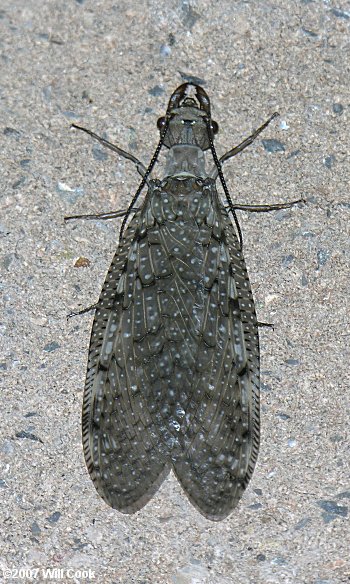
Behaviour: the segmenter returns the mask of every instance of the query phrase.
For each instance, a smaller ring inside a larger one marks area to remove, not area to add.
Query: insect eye
[[[211,121],[211,126],[213,133],[213,134],[217,134],[219,130],[219,126],[218,126],[217,122],[213,121]]]
[[[160,117],[157,121],[157,128],[160,130],[162,130],[164,127],[166,123],[166,119],[163,115],[163,117]]]

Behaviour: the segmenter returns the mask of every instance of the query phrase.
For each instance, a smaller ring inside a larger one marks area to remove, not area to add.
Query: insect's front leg
[[[252,144],[257,137],[270,123],[274,119],[280,115],[276,112],[271,115],[269,119],[256,130],[248,137],[244,140],[238,145],[230,150],[221,157],[219,161],[221,165],[226,161],[241,152],[247,147]],[[212,178],[216,179],[217,175],[216,167],[214,168],[211,174]]]
[[[254,141],[258,136],[270,123],[274,119],[279,116],[279,112],[275,112],[275,113],[271,115],[269,119],[256,130],[247,138],[244,140],[237,146],[233,148],[223,155],[220,159],[221,164],[236,155],[254,142]]]
[[[72,124],[71,127],[82,131],[86,133],[95,139],[99,142],[105,147],[120,155],[122,157],[127,159],[131,161],[135,164],[140,175],[143,176],[146,174],[146,169],[142,162],[140,161],[134,156],[130,153],[113,144],[105,139],[99,136],[90,130],[75,124]]]

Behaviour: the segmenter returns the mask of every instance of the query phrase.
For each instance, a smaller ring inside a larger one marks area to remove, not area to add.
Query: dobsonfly
[[[277,115],[273,115],[247,139],[218,159],[213,141],[219,127],[212,119],[208,95],[200,85],[184,83],[171,95],[165,117],[159,118],[160,141],[147,169],[138,159],[90,131],[75,125],[121,156],[133,161],[143,178],[127,211],[69,217],[103,219],[123,216],[119,244],[98,300],[92,329],[83,405],[82,426],[84,455],[88,469],[97,491],[107,504],[124,513],[134,513],[148,503],[172,468],[192,504],[208,519],[221,520],[228,516],[238,503],[253,473],[259,450],[259,348],[258,326],[250,284],[242,252],[242,236],[235,210],[268,211],[289,207],[302,201],[272,205],[239,205],[232,202],[222,172],[222,164],[246,148]],[[162,146],[168,148],[164,179],[149,178]],[[206,173],[204,153],[211,150],[215,167]],[[228,205],[223,204],[216,189],[217,177],[221,182]],[[136,208],[137,199],[146,184],[148,191],[140,207]]]

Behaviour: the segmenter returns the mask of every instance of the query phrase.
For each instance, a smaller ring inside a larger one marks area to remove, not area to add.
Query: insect
[[[92,330],[83,405],[82,427],[84,455],[89,472],[99,494],[110,506],[124,513],[134,513],[148,502],[172,469],[189,499],[206,518],[219,521],[228,516],[236,506],[253,473],[259,450],[259,349],[258,326],[250,284],[242,252],[242,237],[235,210],[266,211],[289,207],[298,202],[261,206],[237,205],[232,202],[222,172],[222,164],[246,148],[278,114],[273,114],[261,127],[239,145],[218,158],[213,142],[219,126],[212,120],[209,97],[201,86],[185,83],[171,95],[165,117],[159,118],[160,141],[148,169],[132,155],[83,128],[77,126],[122,156],[134,162],[143,179],[127,211],[79,217],[92,218],[110,218],[124,215],[119,244],[98,300]],[[149,177],[162,146],[168,149],[163,179],[154,179]],[[207,173],[205,166],[205,151],[211,151],[214,167]],[[222,202],[215,187],[219,177],[227,202]],[[140,207],[134,207],[142,190],[147,184],[148,190]]]

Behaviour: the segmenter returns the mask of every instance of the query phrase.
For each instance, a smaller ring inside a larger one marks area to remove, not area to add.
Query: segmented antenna
[[[209,143],[214,162],[217,168],[221,183],[228,203],[229,209],[233,217],[236,227],[239,238],[240,245],[240,249],[242,250],[243,244],[243,239],[241,229],[238,220],[231,197],[229,193],[227,185],[222,171],[222,167],[217,155],[216,151],[212,137],[212,133],[211,122],[210,118],[206,116],[204,119],[207,128]]]

